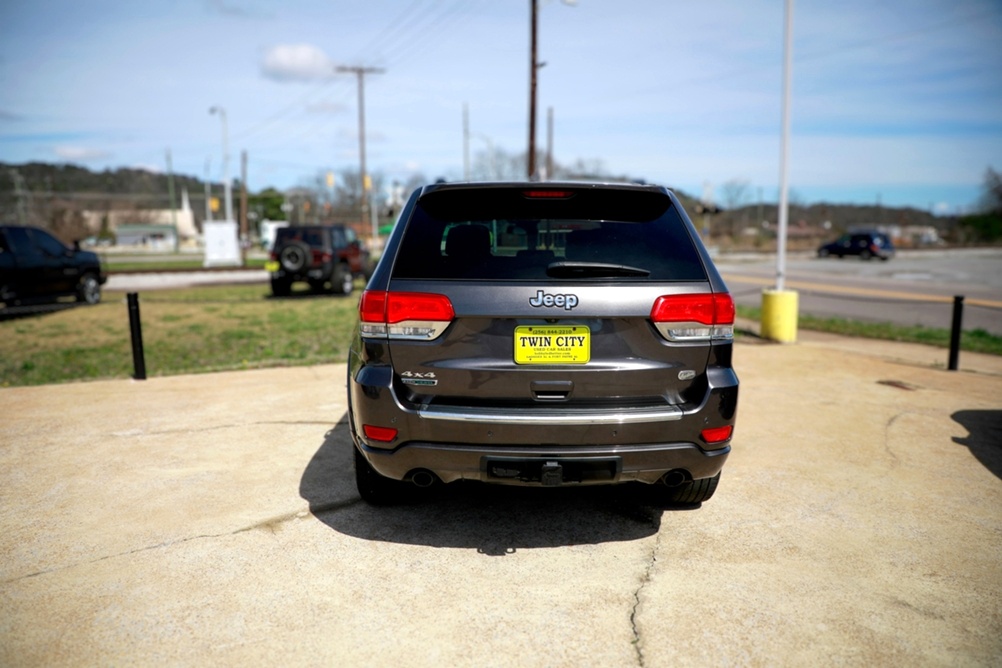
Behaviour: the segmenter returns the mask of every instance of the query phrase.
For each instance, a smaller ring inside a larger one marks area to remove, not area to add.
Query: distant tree
[[[68,245],[91,236],[95,232],[88,228],[79,204],[60,200],[50,202],[48,219],[45,226],[58,238]]]
[[[998,213],[1002,212],[1002,175],[990,167],[986,169],[984,180],[984,191],[979,203],[981,211],[985,213],[989,213],[993,212]]]
[[[990,167],[986,171],[984,179],[984,190],[979,203],[980,207],[980,212],[976,214],[962,217],[958,222],[964,239],[979,243],[996,243],[1002,239],[1002,175]]]
[[[747,202],[749,195],[750,185],[747,180],[735,178],[727,181],[721,185],[725,209],[735,209],[741,206]]]
[[[248,208],[257,215],[257,220],[284,220],[285,214],[281,208],[286,196],[280,191],[272,187],[267,187],[255,194],[248,194]]]

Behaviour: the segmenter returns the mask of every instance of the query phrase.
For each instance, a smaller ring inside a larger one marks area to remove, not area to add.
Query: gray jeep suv
[[[359,317],[348,356],[349,424],[354,441],[356,482],[363,500],[376,504],[396,501],[407,484],[423,487],[467,479],[497,484],[546,486],[643,483],[666,503],[698,503],[711,498],[729,452],[737,406],[738,379],[732,367],[734,303],[676,195],[662,187],[626,184],[526,183],[435,184],[414,191],[359,302]]]

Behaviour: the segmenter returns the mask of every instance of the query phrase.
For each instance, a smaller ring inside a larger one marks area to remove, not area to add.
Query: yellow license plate
[[[279,262],[275,261],[266,261],[264,267],[267,272],[276,272],[279,270],[280,266]]]
[[[514,335],[514,360],[516,364],[584,364],[590,361],[590,329],[585,326],[517,326]]]

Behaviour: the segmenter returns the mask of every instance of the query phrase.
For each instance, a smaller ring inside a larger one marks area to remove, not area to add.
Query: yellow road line
[[[795,280],[787,280],[786,284],[789,288],[831,293],[926,302],[953,303],[953,296],[923,294],[897,291],[855,287]],[[775,285],[775,279],[759,276],[753,276],[722,272],[725,281],[732,281],[742,283],[749,283],[766,287]],[[965,304],[1002,309],[1002,301],[991,300],[976,298],[965,298]]]

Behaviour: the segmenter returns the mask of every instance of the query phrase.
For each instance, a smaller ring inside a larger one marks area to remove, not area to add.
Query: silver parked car
[[[359,319],[350,349],[348,387],[357,486],[363,499],[376,504],[396,501],[410,484],[421,487],[466,480],[500,484],[550,486],[644,483],[667,503],[699,503],[712,497],[732,445],[739,381],[732,366],[734,303],[675,194],[665,188],[638,184],[526,183],[435,184],[417,190],[411,197],[360,300]]]

